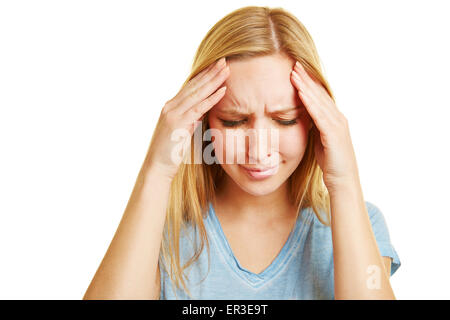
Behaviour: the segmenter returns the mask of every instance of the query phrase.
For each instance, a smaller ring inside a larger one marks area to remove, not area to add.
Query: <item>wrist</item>
[[[156,180],[158,183],[162,183],[170,185],[171,184],[173,179],[173,175],[169,173],[166,169],[159,165],[154,163],[150,164],[148,164],[144,163],[141,169],[140,174],[143,183],[149,183],[149,181],[153,184]]]
[[[333,184],[331,188],[327,186],[327,188],[331,198],[345,194],[350,195],[358,195],[362,193],[362,190],[360,182],[358,179],[345,179],[347,180],[342,180]]]

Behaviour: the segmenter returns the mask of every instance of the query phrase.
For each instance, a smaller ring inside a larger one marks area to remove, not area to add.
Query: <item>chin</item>
[[[281,185],[280,183],[280,185],[260,186],[256,186],[240,185],[241,189],[247,193],[252,195],[255,196],[264,196],[272,193],[276,191]]]

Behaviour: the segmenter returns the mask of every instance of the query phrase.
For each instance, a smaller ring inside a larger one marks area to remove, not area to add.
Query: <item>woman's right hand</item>
[[[184,157],[184,152],[190,150],[189,148],[192,135],[198,124],[196,121],[201,121],[205,113],[218,103],[224,95],[226,87],[218,88],[227,78],[230,72],[229,68],[226,64],[225,58],[221,58],[217,62],[212,64],[193,78],[179,91],[175,97],[167,101],[162,110],[154,132],[150,144],[144,164],[146,168],[153,168],[171,179],[175,176],[181,162]],[[172,141],[172,133],[179,129],[185,129],[189,134],[184,136],[181,140]],[[174,150],[180,150],[180,144],[185,146],[180,157],[174,157]]]

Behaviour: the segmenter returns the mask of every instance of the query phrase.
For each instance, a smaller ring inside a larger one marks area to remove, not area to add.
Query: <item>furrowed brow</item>
[[[235,108],[229,108],[221,110],[220,109],[220,113],[236,116],[248,116],[252,114],[250,113],[244,112],[239,110]],[[282,114],[297,110],[297,109],[301,109],[303,106],[301,105],[299,106],[293,107],[285,109],[281,109],[270,112],[268,113],[271,114]]]
[[[247,116],[251,114],[252,113],[250,113],[239,111],[236,109],[223,109],[225,110],[220,110],[220,113],[236,116]]]
[[[302,105],[298,106],[285,109],[281,109],[273,111],[274,112],[269,112],[269,114],[282,114],[297,110],[302,108]]]

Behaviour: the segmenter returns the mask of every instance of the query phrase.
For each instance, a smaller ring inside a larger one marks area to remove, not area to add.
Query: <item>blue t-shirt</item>
[[[208,257],[206,244],[198,260],[185,271],[188,278],[188,287],[194,299],[207,299],[216,300],[220,299],[241,300],[251,299],[260,300],[278,299],[282,300],[295,299],[334,299],[334,270],[331,228],[324,225],[319,221],[311,208],[305,208],[301,210],[295,225],[282,249],[268,267],[260,273],[256,274],[242,267],[234,255],[222,229],[211,202],[205,220],[205,226],[210,245],[210,268],[208,274]],[[372,227],[381,255],[391,257],[391,277],[402,264],[390,240],[388,229],[382,213],[376,206],[365,200]],[[180,244],[180,257],[182,266],[192,255],[195,243],[199,243],[200,237],[193,227],[189,225],[181,235]],[[161,300],[178,299],[192,299],[183,291],[175,288],[166,272],[160,266],[161,282]]]

